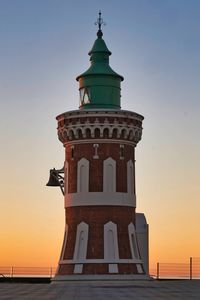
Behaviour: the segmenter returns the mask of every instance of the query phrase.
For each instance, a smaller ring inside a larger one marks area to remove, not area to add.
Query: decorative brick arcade
[[[97,38],[90,53],[91,67],[84,73],[77,77],[80,88],[80,106],[79,110],[70,111],[57,116],[58,126],[58,136],[65,148],[64,178],[65,204],[65,220],[66,224],[63,245],[56,275],[54,280],[63,280],[71,278],[109,278],[116,278],[126,276],[130,278],[144,278],[148,273],[148,240],[147,224],[142,220],[145,229],[139,239],[136,226],[137,213],[135,213],[136,205],[135,182],[135,148],[141,137],[143,116],[130,111],[120,109],[120,85],[123,77],[114,72],[109,65],[109,58],[111,54],[102,38],[101,25],[103,21],[99,13]]]

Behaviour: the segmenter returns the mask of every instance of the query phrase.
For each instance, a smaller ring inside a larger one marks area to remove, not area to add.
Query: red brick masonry
[[[131,259],[131,254],[128,230],[128,226],[131,222],[135,223],[135,212],[134,208],[118,206],[119,207],[109,206],[87,206],[83,207],[74,207],[66,208],[66,224],[68,224],[68,234],[66,246],[63,259],[65,260],[69,260],[73,259],[74,249],[75,248],[76,232],[77,226],[82,222],[89,224],[89,231],[87,253],[87,259],[104,259],[104,238],[103,234],[104,230],[104,226],[107,222],[111,221],[117,225],[119,252],[119,259]],[[102,263],[98,264],[85,264],[83,268],[83,274],[108,274],[108,264],[104,264]],[[137,274],[137,270],[135,264],[118,264],[120,274]],[[73,274],[74,264],[63,264],[59,266],[58,275],[66,275]]]
[[[84,157],[86,159],[90,162],[89,177],[89,192],[103,192],[103,161],[110,157],[116,161],[116,192],[127,192],[127,163],[130,159],[134,162],[134,147],[130,145],[124,145],[124,159],[120,159],[120,144],[104,143],[99,143],[98,154],[100,159],[93,159],[95,149],[94,151],[93,143],[88,143],[84,144],[78,144],[74,145],[74,159],[71,159],[71,146],[69,143],[66,147],[66,159],[68,162],[69,169],[68,176],[68,193],[77,193],[77,165],[79,160]],[[133,183],[134,187],[135,185],[134,181]]]

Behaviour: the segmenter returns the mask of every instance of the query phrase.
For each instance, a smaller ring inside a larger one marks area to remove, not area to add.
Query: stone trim
[[[60,260],[59,264],[92,264],[100,263],[113,264],[142,264],[142,260],[140,259],[85,259],[79,260],[73,259],[71,260]]]
[[[143,274],[144,272],[142,268],[142,265],[140,264],[136,264],[137,270],[139,274]]]
[[[64,147],[65,146],[69,144],[72,145],[87,144],[91,144],[98,143],[99,145],[104,144],[119,144],[120,142],[120,140],[114,139],[109,139],[111,140],[105,139],[87,139],[83,140],[78,140],[68,141],[64,143]],[[124,146],[125,145],[129,145],[134,147],[138,144],[133,142],[127,141],[123,141]]]
[[[78,167],[77,174],[77,192],[80,193],[87,193],[89,189],[89,161],[87,159],[83,158],[78,161],[78,164],[77,169]]]
[[[103,161],[103,192],[111,193],[115,193],[116,191],[116,161],[110,157]]]
[[[99,159],[98,151],[99,145],[100,144],[93,144],[94,150],[95,152],[93,156],[93,159]]]
[[[104,225],[104,258],[107,259],[119,259],[118,239],[117,232],[117,225],[114,223],[110,221]],[[118,273],[118,265],[112,263],[111,265],[109,262],[109,273]]]
[[[91,109],[87,110],[85,109],[83,110],[75,110],[66,112],[61,114],[56,117],[57,121],[61,121],[64,119],[69,118],[73,119],[74,118],[86,116],[93,117],[97,117],[105,116],[105,114],[109,117],[115,117],[117,116],[135,119],[141,121],[145,118],[141,115],[137,113],[130,111],[126,110],[122,110],[106,109],[107,110],[101,109]]]
[[[86,259],[87,251],[88,238],[88,234],[89,226],[85,222],[81,222],[77,227],[76,240],[75,244],[74,257],[74,261],[75,259],[78,263],[74,265],[74,274],[78,274],[82,273],[83,268],[83,264],[80,263],[80,260],[85,259]]]
[[[69,141],[76,140],[91,138],[92,139],[104,139],[102,138],[111,139],[116,138],[120,140],[128,140],[136,143],[136,144],[141,140],[142,132],[142,128],[135,126],[126,124],[122,125],[109,124],[105,125],[106,124],[98,125],[94,125],[90,124],[92,125],[83,125],[79,126],[73,125],[67,127],[63,126],[58,128],[58,134],[59,140],[63,143],[65,143]]]
[[[76,240],[75,244],[74,257],[74,261],[75,259],[78,263],[81,260],[86,258],[87,251],[88,235],[89,226],[85,222],[81,222],[77,227]],[[81,248],[78,246],[82,245],[82,247]],[[83,241],[83,244],[80,243]],[[81,258],[79,257],[81,254]],[[83,233],[83,237],[82,235]]]
[[[118,260],[119,258],[118,240],[117,229],[117,225],[114,223],[110,221],[104,225],[104,258],[108,260]],[[112,233],[112,239],[109,235],[109,233]],[[110,242],[112,243],[113,241],[113,244],[110,244]],[[112,252],[114,253],[111,253]]]
[[[64,114],[57,117],[58,123],[58,136],[60,140],[64,144],[69,141],[87,139],[103,139],[101,138],[110,139],[116,138],[118,139],[131,141],[137,144],[141,138],[142,132],[142,123],[143,117],[139,115],[136,116],[135,113],[130,112],[116,111],[115,114],[109,114],[108,111],[103,111],[99,116],[98,111],[92,113],[85,111],[80,113],[80,111],[76,111],[71,114],[70,112]]]
[[[116,193],[100,192],[91,192],[87,193],[76,193],[66,194],[65,197],[65,208],[69,207],[80,206],[124,206],[135,207],[136,201],[135,197],[136,198],[134,194],[124,193],[114,192]]]
[[[135,227],[133,223],[130,223],[128,226],[129,238],[130,246],[131,250],[132,258],[139,259],[140,256],[139,253],[138,247],[136,234]]]
[[[66,223],[65,226],[64,239],[61,252],[60,257],[60,261],[59,259],[60,262],[63,261],[64,255],[65,250],[67,242],[68,230],[68,226]]]

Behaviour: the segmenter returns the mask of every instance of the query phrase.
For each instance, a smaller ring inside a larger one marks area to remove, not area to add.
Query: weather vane
[[[95,25],[98,25],[99,31],[100,33],[101,31],[101,27],[102,25],[106,25],[106,24],[103,20],[101,16],[101,9],[99,12],[99,18],[98,16],[96,23],[95,21]]]

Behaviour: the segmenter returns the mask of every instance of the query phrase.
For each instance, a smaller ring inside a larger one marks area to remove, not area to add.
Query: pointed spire
[[[99,18],[98,16],[96,23],[95,21],[95,25],[98,25],[98,29],[97,36],[98,38],[102,38],[103,34],[102,29],[101,31],[101,27],[102,25],[106,25],[106,24],[103,20],[101,16],[101,10],[99,10]]]
[[[99,16],[95,25],[98,25],[97,37],[90,52],[89,51],[91,65],[88,70],[83,73],[76,78],[79,82],[80,98],[80,109],[103,108],[107,108],[120,109],[120,92],[121,88],[120,85],[122,80],[123,82],[123,77],[115,72],[109,65],[109,57],[111,53],[107,47],[105,42],[102,37],[103,35],[101,28],[101,26],[105,24],[101,16],[101,11],[99,11]]]

